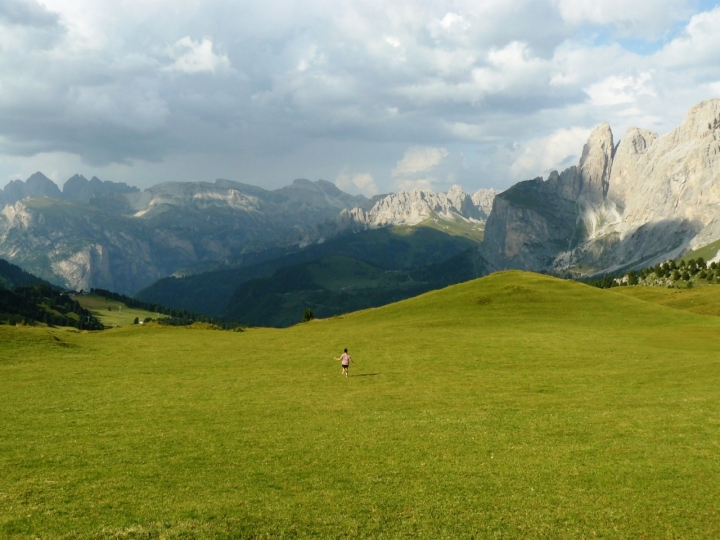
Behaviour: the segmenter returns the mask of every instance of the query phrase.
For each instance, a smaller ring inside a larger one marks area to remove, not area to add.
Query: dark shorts
[[[349,368],[349,364],[345,365],[347,364],[342,364],[342,368],[344,369],[348,369]]]

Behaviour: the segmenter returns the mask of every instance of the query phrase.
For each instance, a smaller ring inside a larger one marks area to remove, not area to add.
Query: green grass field
[[[74,297],[82,307],[91,311],[92,315],[100,320],[103,325],[113,327],[132,325],[135,318],[143,321],[147,318],[157,319],[159,314],[140,309],[127,307],[124,303],[93,294],[85,294]]]
[[[637,287],[616,287],[609,290],[613,292],[665,306],[704,315],[720,316],[720,288],[716,285],[708,285],[700,287],[685,289],[641,286]]]
[[[279,330],[256,329],[235,333],[150,325],[90,333],[59,329],[0,327],[0,536],[7,538],[554,538],[715,538],[720,537],[720,318],[695,314],[572,282],[508,271],[376,309]],[[347,346],[356,362],[347,380],[333,359]]]

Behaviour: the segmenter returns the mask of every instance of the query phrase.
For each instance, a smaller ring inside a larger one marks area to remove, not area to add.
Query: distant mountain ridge
[[[346,194],[330,182],[297,180],[292,185],[273,191],[221,179],[214,182],[162,183],[144,191],[126,185],[75,176],[66,182],[63,192],[41,173],[36,173],[25,182],[13,181],[2,192],[4,205],[0,216],[0,255],[46,280],[74,289],[104,288],[124,293],[132,293],[181,268],[207,261],[219,261],[238,256],[246,251],[257,251],[283,245],[296,245],[314,238],[314,226],[337,217],[341,209],[361,206],[368,201],[365,197]]]
[[[116,193],[121,194],[139,192],[139,188],[122,183],[117,183],[108,181],[104,182],[95,177],[89,180],[82,176],[77,174],[66,181],[61,191],[55,183],[40,172],[36,172],[24,182],[20,180],[14,180],[7,184],[0,194],[0,209],[7,205],[12,205],[28,197],[47,197],[69,201],[88,202],[95,196],[99,196]]]

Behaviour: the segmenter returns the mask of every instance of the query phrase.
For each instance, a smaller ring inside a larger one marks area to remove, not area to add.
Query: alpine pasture
[[[720,532],[720,319],[536,274],[504,272],[380,308],[282,329],[250,329],[243,333],[147,325],[93,332],[29,327],[0,327],[0,536],[8,538],[343,538],[718,538]],[[355,361],[346,380],[334,358],[347,346]]]

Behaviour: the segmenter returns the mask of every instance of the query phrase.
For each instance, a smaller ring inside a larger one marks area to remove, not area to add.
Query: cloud
[[[669,67],[676,68],[686,68],[701,65],[713,64],[717,66],[720,62],[720,12],[720,6],[710,11],[693,16],[686,28],[684,33],[669,43],[658,55],[662,63]]]
[[[444,190],[455,184],[465,176],[466,170],[465,156],[460,152],[450,152],[447,148],[426,146],[408,148],[401,159],[397,161],[391,172],[394,188],[403,190],[422,189]]]
[[[392,177],[396,178],[399,177],[428,171],[441,163],[444,158],[448,156],[449,152],[445,148],[423,147],[414,147],[407,150],[402,159],[398,161],[395,167],[392,171]]]
[[[601,106],[635,103],[640,96],[655,96],[656,93],[651,84],[652,74],[648,72],[645,72],[636,77],[626,76],[628,77],[613,76],[590,86],[586,90],[591,99],[593,104]]]
[[[206,72],[214,73],[221,70],[230,68],[230,63],[226,55],[218,55],[213,52],[213,42],[207,38],[203,38],[201,42],[196,41],[187,36],[176,42],[170,50],[170,56],[176,59],[173,64],[163,69],[169,71],[177,71],[190,74]]]
[[[564,20],[571,24],[578,24],[589,23],[595,25],[610,25],[623,35],[630,35],[644,37],[654,36],[666,30],[672,23],[688,14],[690,1],[686,0],[636,0],[632,2],[625,0],[553,0]]]
[[[587,140],[591,130],[579,127],[574,127],[566,129],[562,129],[545,137],[530,140],[521,145],[516,145],[513,153],[517,156],[509,169],[513,177],[528,179],[547,174],[553,170],[562,170],[577,163],[584,144]]]
[[[62,177],[76,173],[77,163],[91,164],[87,174],[131,183],[228,177],[273,188],[295,177],[333,178],[360,192],[387,191],[401,185],[443,186],[458,181],[468,189],[509,186],[514,181],[539,174],[581,151],[583,143],[550,139],[608,121],[617,134],[633,123],[663,133],[681,121],[689,106],[716,95],[720,73],[720,8],[702,10],[689,0],[638,0],[630,4],[616,0],[355,0],[293,0],[228,2],[213,0],[0,0],[0,178],[20,171],[57,170]]]
[[[395,183],[395,189],[398,191],[411,191],[415,190],[430,191],[434,191],[437,189],[434,183],[431,179],[423,178],[418,179],[404,179],[400,180]]]
[[[344,191],[355,194],[359,193],[371,197],[379,193],[378,187],[372,175],[368,173],[352,173],[346,168],[339,173],[334,182],[336,186]]]
[[[34,0],[0,0],[0,20],[9,24],[41,28],[51,27],[55,27],[59,25],[59,18],[57,14],[49,11],[42,5]]]

